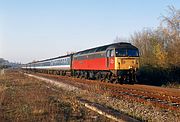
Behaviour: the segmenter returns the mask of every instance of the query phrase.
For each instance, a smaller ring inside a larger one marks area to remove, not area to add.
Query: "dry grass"
[[[46,122],[53,121],[51,122],[60,121],[111,121],[106,118],[88,110],[83,106],[76,101],[75,97],[72,92],[68,92],[58,88],[49,86],[49,85],[41,81],[30,78],[26,76],[15,71],[10,71],[5,74],[7,75],[0,76],[0,116],[1,122],[6,121],[48,121]]]
[[[8,88],[4,86],[0,86],[0,93],[1,93]]]
[[[180,83],[176,82],[170,83],[170,82],[165,85],[161,85],[163,86],[161,87],[172,88],[180,89]]]

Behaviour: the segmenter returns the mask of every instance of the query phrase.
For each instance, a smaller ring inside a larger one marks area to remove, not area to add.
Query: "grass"
[[[173,83],[168,82],[167,84],[161,86],[164,87],[169,88],[173,88],[180,89],[180,84],[177,82],[171,82]]]
[[[63,90],[58,88],[52,87],[42,81],[37,80],[26,76],[15,71],[10,71],[12,72],[7,71],[5,75],[1,76],[0,77],[0,116],[1,122],[6,121],[43,121],[48,122],[53,121],[51,122],[60,121],[64,122],[71,121],[109,121],[108,119],[93,112],[87,109],[76,101],[75,96],[71,92],[67,92]]]

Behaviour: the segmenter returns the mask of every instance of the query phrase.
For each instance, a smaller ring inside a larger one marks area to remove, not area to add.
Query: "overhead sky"
[[[127,40],[135,31],[139,31],[145,28],[156,28],[160,21],[160,15],[167,15],[167,6],[172,5],[179,10],[180,6],[180,0],[0,0],[0,57],[9,60],[9,61],[25,63],[30,62],[34,60],[39,60],[58,56],[67,54],[67,52],[74,52],[82,50],[93,47],[100,46],[106,44],[113,43],[113,40],[117,37]]]

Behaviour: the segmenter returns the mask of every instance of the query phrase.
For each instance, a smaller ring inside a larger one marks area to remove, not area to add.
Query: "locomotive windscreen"
[[[132,57],[138,57],[139,55],[139,51],[136,49],[116,49],[116,57],[123,57],[127,56]]]

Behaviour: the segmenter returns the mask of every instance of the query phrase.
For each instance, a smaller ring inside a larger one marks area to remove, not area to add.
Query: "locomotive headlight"
[[[134,68],[131,66],[129,66],[129,69]]]

